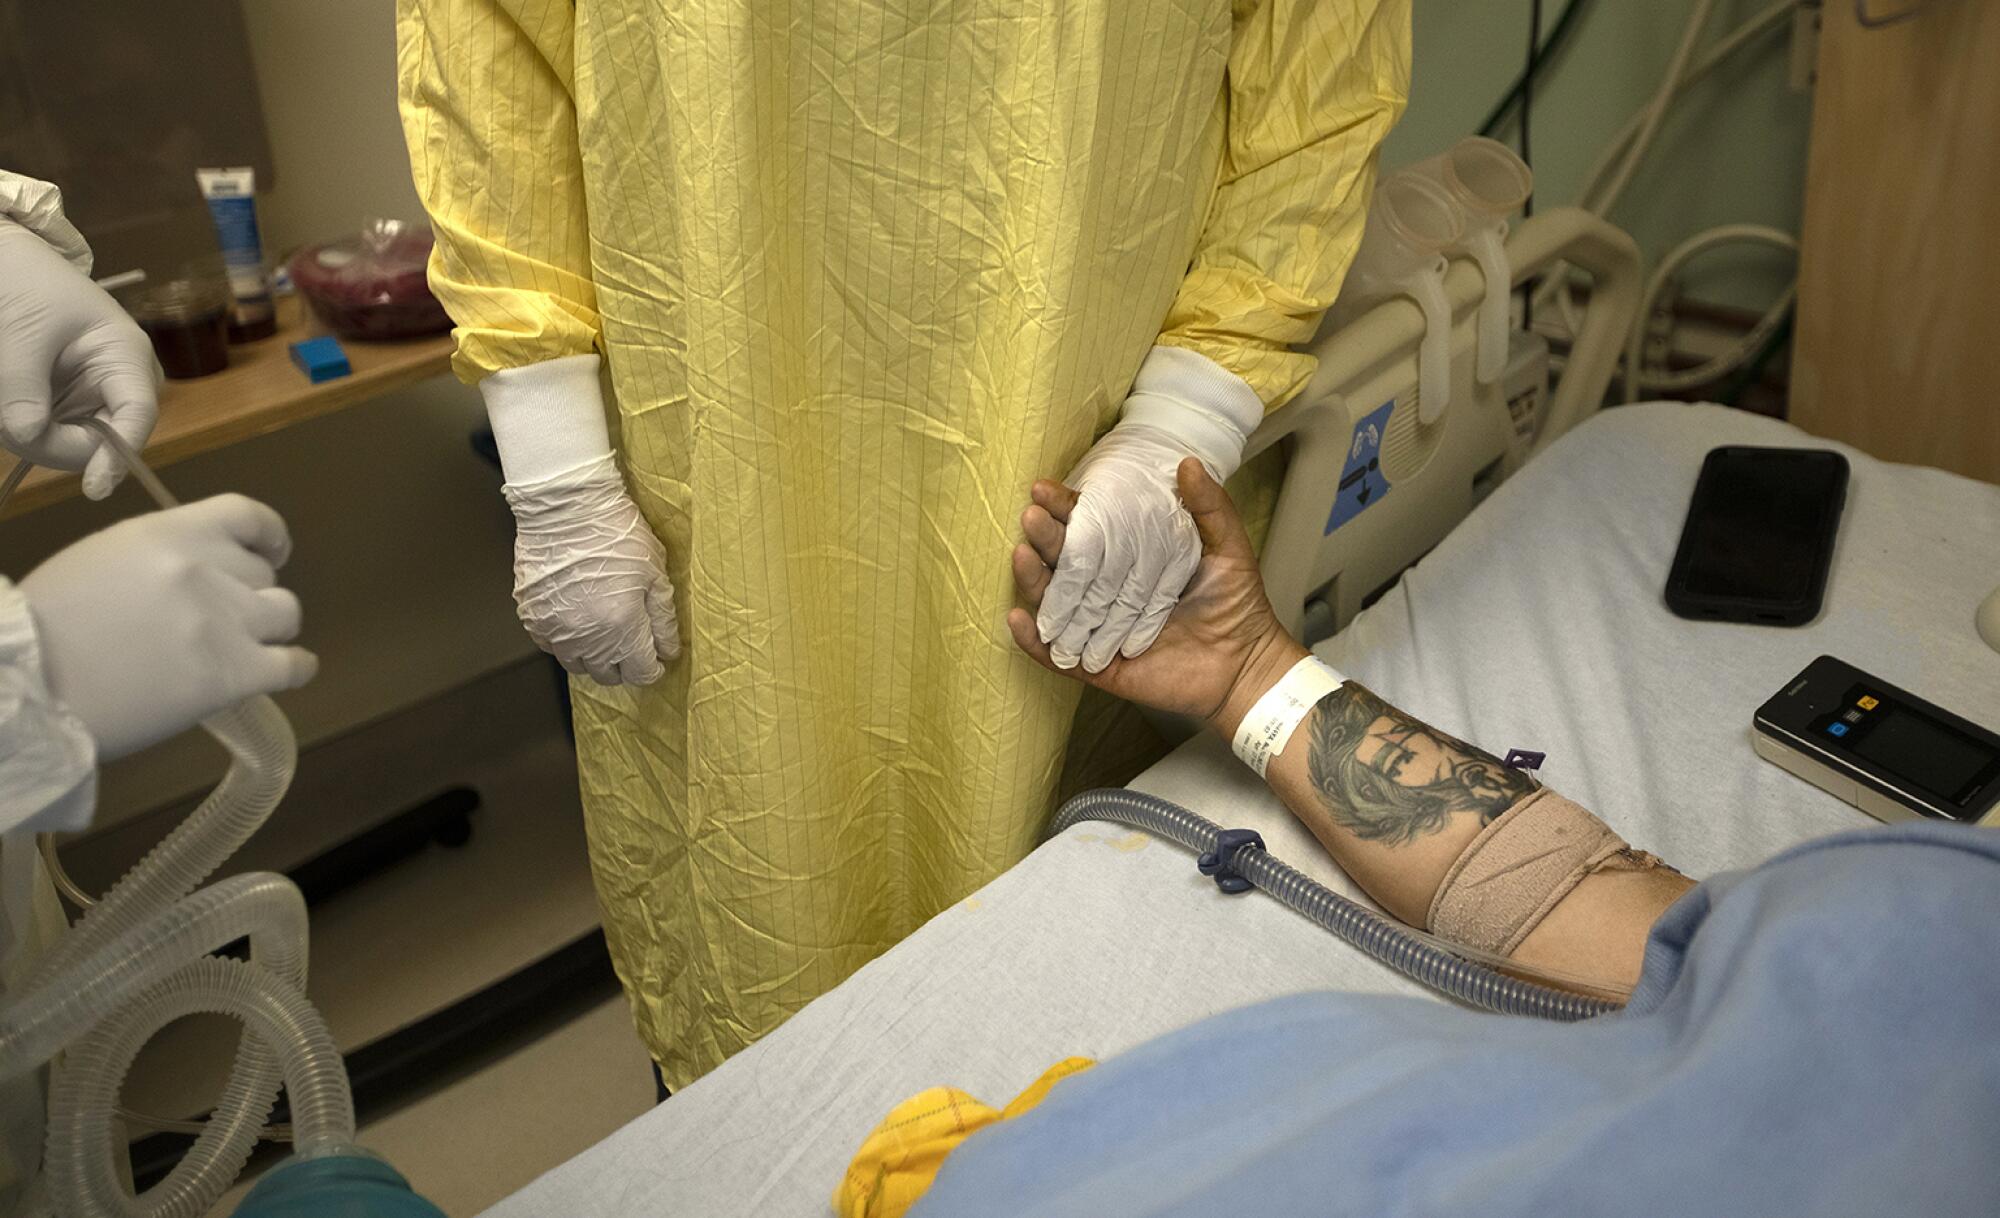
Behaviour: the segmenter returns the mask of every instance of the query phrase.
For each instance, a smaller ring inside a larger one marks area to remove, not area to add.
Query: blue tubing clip
[[[1235,855],[1247,845],[1264,851],[1265,843],[1257,831],[1249,829],[1227,829],[1218,831],[1213,849],[1198,856],[1197,867],[1201,874],[1211,876],[1222,893],[1234,895],[1250,890],[1252,883],[1234,869]]]

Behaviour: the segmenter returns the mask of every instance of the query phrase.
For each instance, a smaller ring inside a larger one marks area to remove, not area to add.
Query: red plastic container
[[[452,322],[427,286],[426,269],[434,238],[428,227],[395,220],[371,220],[360,233],[298,250],[287,263],[291,279],[323,324],[339,336],[367,340],[409,338],[449,330]]]

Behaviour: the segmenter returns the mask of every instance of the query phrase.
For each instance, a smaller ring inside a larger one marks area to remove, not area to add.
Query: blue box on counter
[[[352,371],[347,356],[336,339],[330,336],[322,336],[290,344],[289,349],[291,360],[311,382],[315,384],[349,375]]]

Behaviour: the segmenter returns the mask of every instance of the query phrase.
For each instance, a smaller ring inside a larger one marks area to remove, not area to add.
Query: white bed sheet
[[[1753,708],[1818,653],[1833,653],[1980,721],[2000,723],[2000,658],[1972,633],[1973,609],[2000,578],[2000,489],[1936,471],[1887,465],[1848,451],[1854,474],[1823,615],[1802,630],[1687,622],[1668,614],[1659,595],[1701,457],[1716,444],[1814,445],[1787,425],[1719,408],[1656,404],[1609,411],[1568,435],[1508,483],[1376,605],[1321,650],[1335,666],[1437,726],[1496,750],[1517,746],[1547,751],[1544,780],[1594,809],[1636,845],[1657,851],[1695,875],[1755,864],[1794,842],[1874,822],[1754,756],[1747,734]],[[1258,894],[1223,897],[1179,848],[1110,826],[1082,825],[1054,841],[811,1005],[770,1037],[489,1212],[498,1215],[820,1214],[861,1137],[900,1099],[942,1082],[999,1103],[1065,1055],[1107,1056],[1199,1017],[1268,997],[1315,988],[1416,993],[1416,988]],[[1259,827],[1273,851],[1352,892],[1315,844],[1217,740],[1194,740],[1134,782],[1225,824]]]

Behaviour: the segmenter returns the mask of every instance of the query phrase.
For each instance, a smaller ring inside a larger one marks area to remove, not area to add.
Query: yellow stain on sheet
[[[1094,834],[1078,834],[1075,840],[1087,843],[1103,843],[1120,852],[1131,853],[1145,848],[1151,841],[1150,836],[1141,831],[1133,830],[1114,838],[1108,838]]]

